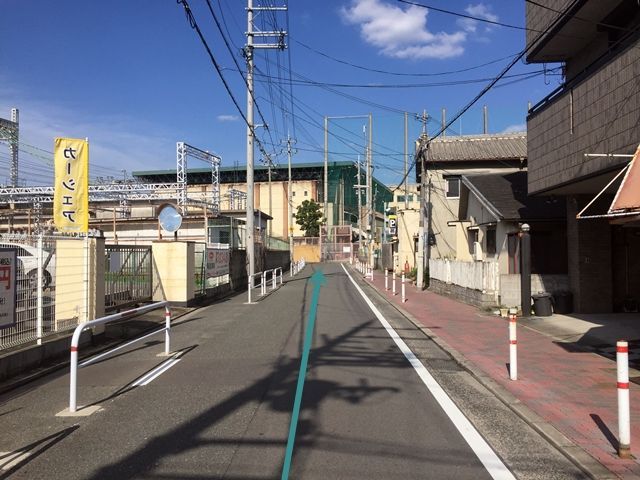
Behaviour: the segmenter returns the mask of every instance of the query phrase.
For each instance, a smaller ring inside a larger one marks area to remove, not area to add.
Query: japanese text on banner
[[[54,145],[55,178],[54,183],[54,221],[57,228],[64,232],[87,233],[88,229],[88,141],[80,139],[55,138]]]

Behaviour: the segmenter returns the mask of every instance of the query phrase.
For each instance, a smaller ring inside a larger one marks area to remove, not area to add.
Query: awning
[[[640,145],[639,145],[632,159],[596,196],[589,204],[576,215],[577,219],[603,218],[616,219],[621,220],[625,217],[635,220],[640,213],[640,159]],[[585,213],[611,185],[615,183],[624,173],[624,177],[617,190],[613,201],[609,207],[606,214],[585,215]]]

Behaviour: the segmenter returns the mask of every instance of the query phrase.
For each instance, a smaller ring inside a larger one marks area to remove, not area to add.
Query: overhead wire
[[[187,0],[176,0],[178,4],[183,6],[188,21],[191,28],[195,30],[209,57],[229,97],[247,126],[252,132],[259,149],[265,155],[267,155],[266,151],[260,139],[255,134],[255,126],[250,124],[244,112],[240,107],[227,82],[222,72],[221,68],[211,50],[195,18]]]

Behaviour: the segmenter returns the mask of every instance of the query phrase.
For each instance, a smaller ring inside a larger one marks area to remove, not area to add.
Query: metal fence
[[[150,246],[128,245],[105,245],[105,310],[110,311],[129,306],[140,302],[152,300],[152,280],[153,276],[152,265],[152,251]]]
[[[320,230],[321,261],[345,261],[350,259],[352,255],[352,230],[351,226],[322,226]]]
[[[18,260],[16,286],[16,312],[14,325],[0,329],[0,350],[35,341],[39,342],[48,335],[75,328],[80,321],[87,318],[90,307],[88,294],[89,276],[88,260],[90,253],[90,244],[88,239],[53,236],[17,235],[0,235],[0,248],[16,249]],[[63,262],[59,261],[62,255]]]

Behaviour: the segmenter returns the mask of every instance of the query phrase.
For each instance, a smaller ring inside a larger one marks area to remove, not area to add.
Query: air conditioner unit
[[[483,255],[482,246],[480,242],[474,242],[473,247],[473,260],[478,261],[483,261]]]

